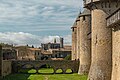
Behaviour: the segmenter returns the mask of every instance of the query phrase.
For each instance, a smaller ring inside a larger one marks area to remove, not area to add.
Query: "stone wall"
[[[113,33],[112,31],[113,35],[112,33],[113,37],[112,35],[113,41],[113,48],[112,46],[113,51],[112,58],[112,67],[113,65],[112,70],[112,80],[120,80],[120,26],[115,27],[117,28],[113,28]]]
[[[12,65],[11,67],[11,61],[5,60],[4,60],[2,64],[2,76],[5,76],[11,74],[11,69]]]
[[[55,74],[58,69],[62,69],[63,73],[67,73],[66,72],[67,69],[71,69],[73,73],[77,73],[78,71],[79,65],[79,61],[77,60],[71,60],[73,61],[69,60],[46,60],[44,61],[13,61],[12,64],[12,72],[14,73],[18,73],[19,70],[22,69],[24,68],[22,67],[27,68],[27,67],[24,66],[30,65],[31,66],[29,68],[33,68],[37,70],[38,71],[41,67],[42,66],[46,64],[50,65],[54,70],[54,72]]]

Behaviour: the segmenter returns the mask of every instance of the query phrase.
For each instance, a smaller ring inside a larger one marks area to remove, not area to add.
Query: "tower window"
[[[74,33],[74,28],[72,30]]]
[[[83,16],[83,22],[85,20],[85,16]]]

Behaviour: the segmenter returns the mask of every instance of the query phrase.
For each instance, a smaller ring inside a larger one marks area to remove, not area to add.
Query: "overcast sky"
[[[0,42],[4,42],[6,43],[22,45],[27,44],[39,46],[41,42],[49,42],[53,40],[53,38],[57,37],[58,38],[60,36],[66,38],[64,39],[66,44],[71,44],[71,29],[70,29],[74,22],[80,10],[82,10],[82,0],[0,0]]]

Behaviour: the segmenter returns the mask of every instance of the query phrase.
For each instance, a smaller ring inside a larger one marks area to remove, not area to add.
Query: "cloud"
[[[17,45],[27,45],[25,44],[33,45],[37,47],[39,47],[41,43],[44,43],[53,42],[54,38],[56,38],[59,43],[59,36],[58,35],[52,36],[37,36],[29,33],[19,32],[11,32],[1,33],[0,31],[0,41],[1,43],[5,43]],[[65,35],[61,37],[65,38],[64,39],[64,43],[67,44],[71,45],[71,35]]]
[[[41,41],[42,42],[46,43],[47,42],[52,42],[56,37],[58,41],[59,40],[58,36],[60,36],[64,38],[65,44],[71,44],[71,39],[70,28],[74,22],[80,10],[81,8],[82,10],[82,0],[0,0],[0,38],[0,42],[3,42],[11,44],[26,45],[26,44],[40,46]]]
[[[33,31],[37,29],[36,26],[39,26],[39,28],[47,27],[47,29],[51,29],[51,27],[56,27],[57,29],[57,26],[64,26],[66,29],[70,29],[70,28],[79,12],[79,10],[82,6],[82,0],[0,0],[0,26],[5,27],[6,27],[6,23],[8,25],[6,29],[8,28],[9,29],[12,27],[9,28],[9,25],[13,25],[16,30],[19,30],[20,28],[19,26],[22,25],[21,27],[21,30],[24,30],[23,27],[27,28],[31,27]],[[12,31],[14,32],[15,30],[13,29]],[[47,26],[50,25],[51,25],[52,23],[52,26]],[[37,25],[35,26],[31,26],[32,25]],[[30,25],[30,26],[26,26],[26,25]],[[62,30],[63,27],[61,27]],[[0,29],[2,30],[1,27]]]

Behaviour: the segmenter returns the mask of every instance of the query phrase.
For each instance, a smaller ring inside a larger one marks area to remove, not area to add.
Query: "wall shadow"
[[[31,80],[29,79],[28,79],[30,75],[31,74],[22,74],[18,73],[16,74],[11,74],[2,78],[0,78],[0,80]]]

